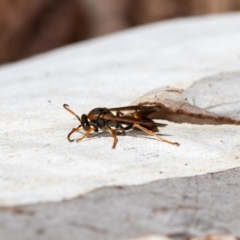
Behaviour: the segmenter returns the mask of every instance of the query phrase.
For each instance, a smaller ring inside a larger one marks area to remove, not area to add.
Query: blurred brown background
[[[42,52],[77,41],[83,40],[117,31],[134,26],[171,18],[178,17],[236,11],[240,9],[240,0],[43,0],[39,1],[35,0],[0,0],[0,64],[21,59],[37,53]]]

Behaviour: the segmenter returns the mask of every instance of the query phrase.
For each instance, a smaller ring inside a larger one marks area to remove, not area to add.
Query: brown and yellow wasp
[[[76,128],[73,128],[70,132],[67,137],[70,142],[72,142],[75,140],[70,139],[71,135],[75,132],[79,131],[82,128],[85,132],[82,137],[78,138],[76,141],[78,142],[85,138],[92,132],[96,132],[100,129],[105,132],[107,132],[111,134],[114,140],[113,143],[112,148],[115,148],[118,140],[116,134],[119,131],[123,133],[127,130],[132,129],[137,129],[141,130],[146,133],[154,136],[161,141],[171,144],[179,146],[179,143],[175,142],[172,142],[162,138],[153,132],[158,132],[158,127],[163,127],[167,124],[156,123],[151,119],[141,114],[142,106],[130,106],[115,108],[109,108],[111,109],[103,108],[96,108],[92,110],[87,114],[82,114],[81,118],[75,113],[71,110],[67,104],[64,104],[63,107],[72,114],[80,121],[80,125]],[[129,112],[125,114],[123,112],[125,111],[132,111],[134,112]],[[115,115],[112,113],[115,112]]]

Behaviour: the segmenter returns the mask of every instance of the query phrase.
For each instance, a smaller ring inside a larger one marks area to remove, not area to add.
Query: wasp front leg
[[[91,127],[87,130],[86,128],[86,131],[83,135],[82,137],[77,139],[76,142],[78,142],[82,140],[86,137],[93,131],[98,132],[98,129],[96,125],[95,124],[91,124]]]
[[[91,128],[87,131],[86,131],[82,137],[77,139],[76,142],[78,142],[82,140],[90,134],[91,132],[95,130],[95,128]]]
[[[78,131],[81,127],[81,126],[80,124],[77,128],[73,128],[71,132],[70,131],[67,137],[69,141],[69,142],[73,142],[75,140],[70,139],[70,137],[74,132]]]

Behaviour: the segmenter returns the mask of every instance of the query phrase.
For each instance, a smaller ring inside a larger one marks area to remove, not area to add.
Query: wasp
[[[167,125],[165,124],[157,123],[140,113],[143,107],[137,105],[135,106],[130,106],[114,108],[95,108],[87,114],[82,114],[80,118],[76,113],[71,110],[67,104],[63,104],[63,106],[66,110],[72,114],[79,120],[80,124],[78,127],[72,129],[69,133],[67,137],[70,142],[73,142],[74,140],[70,138],[73,133],[83,129],[85,132],[80,138],[76,139],[77,143],[86,137],[92,132],[98,132],[100,128],[102,131],[107,132],[111,134],[113,138],[113,143],[112,148],[114,149],[116,146],[118,141],[117,136],[117,132],[121,132],[123,135],[127,130],[134,129],[138,129],[146,133],[155,137],[160,141],[179,146],[179,143],[175,142],[172,142],[162,138],[154,133],[159,131],[157,127],[163,127]],[[126,111],[133,111],[131,112],[123,113]]]

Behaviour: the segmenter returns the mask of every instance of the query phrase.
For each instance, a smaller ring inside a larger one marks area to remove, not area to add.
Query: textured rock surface
[[[109,239],[126,239],[153,233],[165,234],[174,239],[179,240],[187,240],[191,237],[212,234],[230,234],[240,236],[240,212],[235,210],[239,208],[240,189],[240,183],[239,179],[240,169],[238,168],[219,173],[210,174],[199,176],[184,178],[162,180],[140,186],[124,187],[113,187],[101,189],[88,194],[83,197],[60,203],[47,203],[43,204],[1,209],[0,220],[1,228],[0,235],[1,239],[14,239],[17,235],[19,240],[32,239],[83,239],[92,240],[97,239],[102,240]]]

